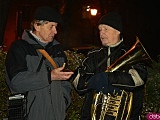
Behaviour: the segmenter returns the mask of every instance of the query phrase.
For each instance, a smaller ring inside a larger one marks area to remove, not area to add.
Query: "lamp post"
[[[92,42],[94,46],[95,43],[96,38],[95,40],[96,37],[96,16],[98,12],[99,11],[95,8],[91,8],[90,11],[91,17],[91,21],[93,26],[92,30],[93,28],[93,33]]]
[[[97,40],[96,42],[97,38],[97,30],[98,30],[96,26],[97,20],[99,18],[100,12],[99,14],[99,9],[97,8],[99,8],[97,4],[90,3],[83,6],[82,14],[82,18],[88,20],[89,20],[90,24],[90,29],[91,27],[90,31],[91,29],[91,35],[90,33],[91,37],[90,36],[91,40],[91,44],[93,44],[93,45],[97,44]]]

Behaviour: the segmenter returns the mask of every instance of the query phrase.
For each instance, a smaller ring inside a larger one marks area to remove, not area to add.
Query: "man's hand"
[[[96,92],[102,91],[102,90],[107,88],[108,84],[108,78],[105,72],[100,72],[102,73],[99,73],[93,76],[89,79],[87,84],[87,88],[90,89],[96,90]]]
[[[119,89],[112,86],[109,82],[108,73],[104,72],[100,72],[102,73],[99,73],[93,76],[88,80],[87,87],[88,90],[91,89],[96,91],[97,93],[101,91],[106,94],[107,93],[113,93],[113,91],[119,92]]]
[[[73,72],[71,71],[65,71],[67,72],[63,71],[65,67],[65,65],[63,65],[63,66],[52,70],[51,73],[51,80],[67,80],[72,76]]]

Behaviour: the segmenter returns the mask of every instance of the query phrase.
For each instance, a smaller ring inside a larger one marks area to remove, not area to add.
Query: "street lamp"
[[[92,16],[96,16],[98,11],[97,9],[90,9],[91,14]]]

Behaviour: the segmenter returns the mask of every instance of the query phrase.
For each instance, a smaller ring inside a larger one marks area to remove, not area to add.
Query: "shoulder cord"
[[[45,59],[49,59],[48,60],[52,65],[54,68],[58,68],[55,62],[47,52],[43,49],[38,49],[39,52],[45,57],[47,58]]]

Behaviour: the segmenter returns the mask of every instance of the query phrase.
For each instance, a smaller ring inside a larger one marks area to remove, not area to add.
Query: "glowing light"
[[[91,9],[90,11],[92,16],[96,16],[98,11],[97,9]]]

